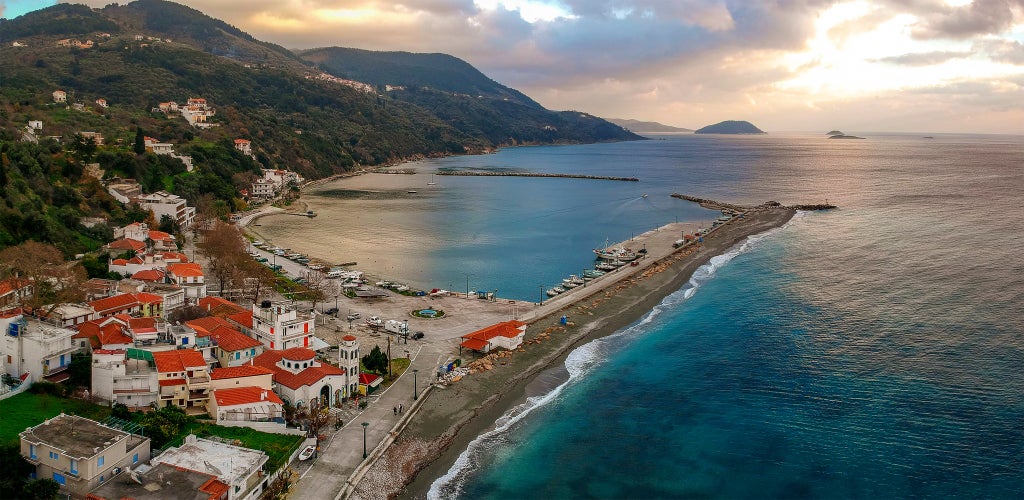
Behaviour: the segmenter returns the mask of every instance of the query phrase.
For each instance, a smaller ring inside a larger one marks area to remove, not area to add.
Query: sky
[[[648,120],[691,129],[729,119],[747,120],[767,131],[826,131],[961,132],[1024,134],[1024,0],[285,0],[185,0],[185,4],[246,31],[256,37],[290,48],[339,46],[378,50],[447,53],[466,60],[496,81],[522,91],[549,109],[583,111],[604,117]],[[4,18],[54,1],[0,0]],[[101,7],[111,0],[75,2]]]

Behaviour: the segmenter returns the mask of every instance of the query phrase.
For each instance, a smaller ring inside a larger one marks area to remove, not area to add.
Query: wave
[[[619,339],[632,337],[648,331],[647,327],[665,312],[673,309],[691,297],[703,283],[713,278],[716,272],[736,257],[757,247],[767,238],[787,228],[799,218],[803,218],[803,212],[799,212],[783,226],[750,236],[724,253],[713,257],[694,272],[686,286],[667,296],[647,314],[635,323],[606,337],[596,339],[577,348],[568,354],[564,364],[570,378],[545,394],[528,398],[525,402],[511,409],[496,421],[494,428],[475,438],[459,456],[448,472],[434,481],[427,493],[428,500],[437,500],[458,497],[466,480],[478,469],[482,457],[502,443],[498,438],[510,428],[535,410],[557,399],[562,392],[606,360],[611,348]]]

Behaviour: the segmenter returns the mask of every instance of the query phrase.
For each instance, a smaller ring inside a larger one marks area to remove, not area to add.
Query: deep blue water
[[[684,136],[636,143],[508,150],[489,157],[450,158],[438,164],[518,166],[547,172],[572,166],[598,175],[639,175],[650,184],[634,188],[651,194],[676,191],[736,201],[837,202],[840,210],[800,215],[785,227],[752,239],[699,271],[693,281],[632,327],[579,348],[566,362],[571,379],[551,393],[533,398],[472,444],[449,474],[434,484],[433,496],[451,498],[1024,498],[1024,198],[1024,137],[875,135],[864,141],[828,141],[816,136],[769,136],[751,137]],[[637,213],[636,227],[615,228],[613,239],[648,222]],[[491,224],[488,213],[480,215],[481,225]],[[511,238],[524,228],[509,226]],[[587,240],[602,233],[592,226]]]

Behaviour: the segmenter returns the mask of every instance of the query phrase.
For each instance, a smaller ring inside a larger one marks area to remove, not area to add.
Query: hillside
[[[606,118],[606,120],[635,133],[679,133],[694,132],[691,129],[676,127],[656,122],[631,119]]]
[[[766,133],[749,122],[745,121],[739,121],[729,120],[701,128],[695,131],[696,134],[763,134]]]
[[[95,248],[106,237],[102,227],[89,234],[80,223],[81,217],[104,217],[117,224],[141,216],[120,214],[85,173],[87,164],[96,163],[103,177],[136,177],[146,192],[165,190],[181,195],[194,205],[203,194],[212,194],[225,212],[245,208],[243,194],[263,168],[289,168],[312,180],[365,166],[379,165],[418,157],[481,152],[513,144],[570,143],[639,139],[621,128],[582,112],[550,112],[520,93],[493,82],[462,61],[438,54],[402,54],[383,66],[409,83],[418,72],[429,73],[432,65],[439,66],[439,75],[422,77],[430,86],[379,93],[372,85],[328,76],[291,52],[260,40],[191,8],[160,0],[142,0],[125,5],[112,4],[100,10],[64,3],[0,23],[0,150],[3,154],[4,211],[0,227],[0,248],[32,237],[34,228],[47,228],[38,239],[57,243],[67,255]],[[158,105],[174,101],[184,106],[189,98],[204,98],[213,109],[208,128],[197,128],[176,112],[160,112]],[[140,151],[143,135],[173,145],[174,153],[191,156],[196,169],[188,173],[181,160]],[[252,156],[234,150],[235,138],[252,140]],[[472,82],[475,98],[463,92],[464,87],[446,87],[444,82]],[[42,126],[26,134],[29,121]],[[66,102],[55,102],[58,89]],[[97,132],[99,141],[87,137]]]

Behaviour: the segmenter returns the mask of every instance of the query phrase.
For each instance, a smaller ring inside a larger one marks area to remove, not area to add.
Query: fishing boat
[[[593,250],[598,259],[607,260],[629,261],[637,259],[640,256],[635,252],[627,248],[621,247],[619,248],[613,248],[595,249]]]
[[[588,269],[583,272],[584,279],[590,278],[591,279],[599,277],[605,274],[606,272],[595,269]]]
[[[594,267],[599,270],[607,272],[608,271],[613,271],[619,267],[614,265],[609,261],[601,262]]]
[[[310,459],[314,455],[315,451],[315,446],[311,445],[305,448],[298,456],[298,460],[303,461]]]
[[[565,289],[560,286],[556,286],[546,291],[546,293],[549,297],[553,297],[562,293],[566,292],[566,289]]]
[[[570,281],[567,278],[562,280],[562,284],[560,286],[567,289],[571,289],[576,287],[579,286],[579,285]]]
[[[573,287],[578,286],[584,284],[584,280],[578,277],[578,276],[574,274],[562,280],[564,284],[569,284],[573,286]]]

